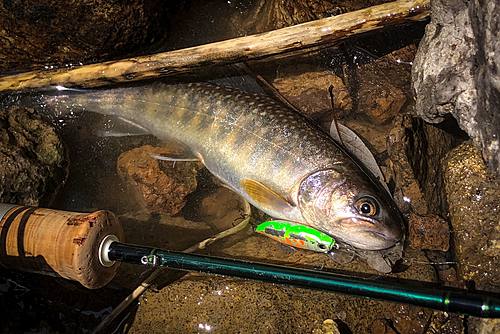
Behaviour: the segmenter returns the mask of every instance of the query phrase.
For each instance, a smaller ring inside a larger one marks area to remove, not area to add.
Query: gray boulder
[[[477,0],[470,1],[454,0],[432,0],[431,5],[431,22],[427,25],[425,35],[420,44],[414,64],[412,76],[414,89],[416,96],[416,113],[428,122],[439,123],[451,115],[457,120],[461,128],[468,133],[476,147],[482,152],[482,156],[491,172],[500,177],[500,82],[498,66],[500,65],[500,36],[499,31],[500,3]]]

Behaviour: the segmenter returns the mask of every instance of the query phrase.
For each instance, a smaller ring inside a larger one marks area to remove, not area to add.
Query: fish
[[[59,113],[80,109],[123,118],[148,131],[160,139],[177,143],[180,150],[168,158],[174,161],[191,160],[200,160],[210,172],[260,210],[275,218],[311,227],[358,249],[367,250],[378,250],[390,248],[401,240],[405,234],[404,220],[390,195],[377,179],[349,152],[303,115],[279,103],[268,96],[207,83],[190,83],[170,84],[160,81],[146,85],[79,92],[66,92],[44,96],[44,104]]]

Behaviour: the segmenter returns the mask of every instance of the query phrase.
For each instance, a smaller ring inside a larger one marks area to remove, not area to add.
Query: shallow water
[[[346,307],[352,301],[338,295],[272,287],[257,283],[220,278],[191,275],[177,281],[181,274],[169,272],[168,276],[156,284],[160,292],[147,294],[134,303],[103,332],[123,332],[125,327],[132,332],[165,332],[165,322],[169,322],[171,331],[191,333],[202,332],[227,332],[227,329],[264,332],[300,332],[321,327],[322,321],[332,317],[336,319],[343,333],[361,333],[372,324],[373,316],[364,316],[363,312],[379,314],[379,318],[390,318],[382,303],[362,300]],[[154,136],[100,137],[96,134],[110,123],[107,117],[91,113],[84,113],[75,117],[54,120],[59,133],[68,146],[71,161],[69,179],[52,208],[80,212],[91,212],[100,209],[107,209],[117,214],[124,227],[127,242],[173,250],[182,250],[232,226],[241,214],[237,196],[222,187],[205,171],[200,172],[197,191],[188,196],[186,207],[173,217],[143,212],[129,186],[122,181],[116,172],[118,155],[131,149],[145,145],[162,145]],[[4,310],[0,316],[2,329],[10,333],[86,333],[93,330],[127,295],[147,277],[148,268],[123,264],[112,282],[106,287],[97,291],[86,290],[77,283],[61,279],[22,274],[4,270],[0,270],[0,296]],[[354,109],[359,102],[354,93],[360,89],[359,82],[376,87],[384,84],[387,75],[398,76],[398,66],[407,74],[411,64],[399,63],[386,73],[381,67],[369,65],[380,57],[411,44],[422,36],[424,24],[415,24],[410,27],[400,27],[349,40],[342,45],[299,57],[250,63],[250,68],[271,82],[277,77],[283,77],[295,72],[301,65],[314,71],[330,71],[345,79],[344,83],[354,98]],[[321,254],[291,250],[256,234],[249,228],[239,234],[212,245],[204,252],[214,255],[316,268],[343,269]],[[168,45],[163,49],[175,49],[243,35],[248,32],[237,28],[228,33],[227,24],[235,25],[234,20],[217,23],[205,7],[194,9],[205,14],[197,17],[197,29],[189,29],[173,45]],[[368,141],[377,158],[385,153],[387,136],[391,127],[390,118],[375,126],[370,114],[351,112],[341,120]],[[299,316],[298,312],[307,313],[309,318],[280,328],[276,323],[252,324],[254,316],[264,317],[272,313],[274,308],[288,321]],[[413,102],[409,77],[402,75],[393,80],[406,98],[399,112],[410,110]],[[425,326],[419,320],[419,312],[432,313],[401,306],[399,313],[413,319],[415,328]],[[362,259],[355,259],[347,270],[377,275]],[[332,119],[331,113],[322,113],[312,117],[327,130]],[[420,276],[412,272],[402,273],[400,277],[426,277],[431,281],[435,280],[432,267]],[[260,308],[250,308],[243,303],[250,295]],[[309,310],[311,300],[315,301],[321,311]],[[233,4],[227,11],[242,12],[241,8]],[[186,321],[182,316],[189,317],[189,325],[182,326]],[[199,307],[200,300],[207,303],[205,308]],[[287,303],[294,304],[290,309],[283,308]],[[169,317],[161,319],[162,313],[168,313]],[[422,254],[411,254],[416,260]],[[385,172],[390,166],[381,165]]]

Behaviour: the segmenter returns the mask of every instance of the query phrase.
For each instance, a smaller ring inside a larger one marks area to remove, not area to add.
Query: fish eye
[[[373,199],[365,197],[358,199],[355,205],[355,206],[359,213],[360,213],[367,216],[372,216],[376,214],[377,212],[377,207]]]

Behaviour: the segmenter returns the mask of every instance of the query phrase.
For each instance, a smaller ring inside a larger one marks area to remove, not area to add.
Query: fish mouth
[[[352,218],[342,219],[342,225],[345,227],[344,232],[344,236],[339,236],[344,242],[356,248],[364,250],[381,250],[389,248],[398,243],[403,238],[403,231],[399,231],[398,229],[382,228],[376,228],[381,225],[376,221],[365,217],[362,218],[358,217],[350,217]]]
[[[368,234],[370,234],[376,238],[377,239],[386,241],[387,247],[381,248],[382,249],[390,248],[391,247],[401,240],[402,236],[402,235],[399,237],[375,231],[367,231]]]

